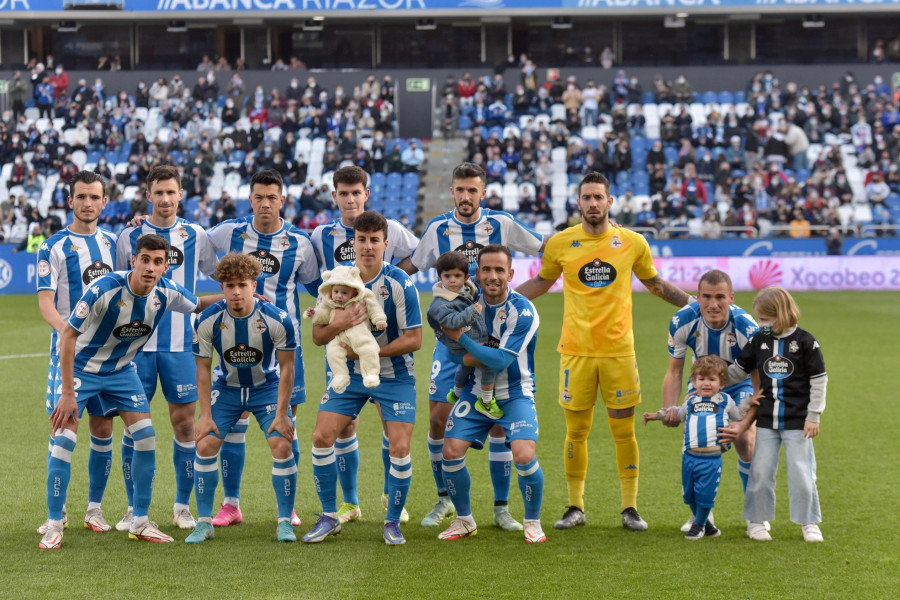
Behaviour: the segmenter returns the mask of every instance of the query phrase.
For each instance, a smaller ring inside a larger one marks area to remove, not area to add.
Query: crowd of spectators
[[[270,168],[280,172],[290,192],[285,208],[285,217],[308,230],[336,214],[326,175],[343,165],[356,164],[371,173],[418,173],[427,159],[419,142],[396,139],[395,86],[389,75],[379,81],[371,74],[351,89],[325,89],[310,75],[303,83],[295,76],[284,89],[245,86],[240,73],[219,64],[200,64],[194,82],[175,74],[170,80],[140,81],[134,90],[108,90],[102,78],[70,81],[64,66],[47,57],[46,63],[35,63],[25,76],[15,72],[10,83],[10,107],[0,119],[0,187],[4,192],[0,215],[3,236],[21,239],[30,228],[37,210],[47,232],[67,222],[66,184],[81,167],[103,174],[111,183],[110,202],[100,222],[114,231],[148,209],[142,184],[153,165],[168,161],[183,170],[186,217],[208,226],[248,211],[247,196],[235,197],[257,169]]]
[[[651,235],[720,237],[768,235],[802,237],[825,235],[834,227],[846,235],[893,235],[900,211],[900,98],[879,75],[870,82],[860,82],[848,71],[839,82],[810,89],[791,82],[782,85],[772,71],[757,73],[742,91],[697,93],[683,74],[668,82],[657,74],[646,90],[638,79],[619,69],[608,86],[593,80],[578,81],[575,76],[550,78],[539,85],[523,68],[520,80],[506,83],[502,75],[449,77],[441,91],[446,133],[464,132],[468,135],[467,158],[485,167],[490,183],[519,185],[517,202],[494,193],[490,201],[531,222],[551,218],[555,227],[566,225],[576,210],[573,184],[589,171],[603,172],[612,182],[615,218],[624,225],[643,228]]]

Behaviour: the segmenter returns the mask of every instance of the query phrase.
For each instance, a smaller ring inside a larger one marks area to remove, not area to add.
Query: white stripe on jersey
[[[511,396],[534,398],[534,354],[537,332],[540,322],[537,312],[533,304],[525,297],[511,290],[506,300],[498,305],[492,306],[481,300],[484,305],[484,315],[490,340],[499,348],[514,354],[515,358],[506,370],[497,373],[494,388],[494,396],[499,399],[506,399]],[[476,369],[475,389],[481,389],[481,369]]]
[[[195,325],[194,354],[208,359],[215,352],[218,357],[218,364],[215,370],[215,384],[222,386],[249,388],[278,383],[280,369],[277,359],[277,351],[297,350],[297,339],[292,322],[286,312],[256,299],[254,311],[244,318],[232,317],[224,300],[204,310]]]
[[[343,225],[339,218],[331,222],[317,227],[312,233],[310,237],[320,264],[323,270],[331,270],[337,265],[353,265],[356,257],[352,241],[354,234],[354,228]],[[396,259],[403,259],[412,255],[419,242],[418,238],[400,223],[392,219],[386,219],[388,226],[388,244],[384,254],[383,261],[391,264]]]
[[[727,393],[722,392],[706,400],[698,395],[691,395],[680,408],[680,412],[684,418],[684,449],[701,448],[712,448],[720,446],[717,436],[719,427],[726,427],[731,420],[740,420],[742,416],[740,410],[731,397]],[[716,405],[715,411],[693,412],[692,407],[708,403]]]
[[[68,321],[68,325],[80,333],[76,341],[75,370],[92,373],[112,373],[127,367],[158,324],[165,310],[172,310],[185,313],[191,313],[197,306],[196,296],[178,284],[162,278],[147,296],[139,296],[132,292],[127,280],[128,272],[114,272],[95,281],[78,302]]]
[[[502,244],[515,252],[522,252],[533,256],[538,254],[543,243],[543,237],[527,227],[508,213],[482,208],[480,217],[476,222],[468,224],[462,223],[455,218],[454,211],[450,211],[433,219],[427,226],[411,259],[414,266],[422,272],[431,268],[441,254],[451,250],[457,250],[466,255],[469,260],[471,274],[473,275],[478,253],[483,246],[490,244]]]
[[[211,276],[218,261],[215,250],[202,227],[179,217],[171,227],[158,227],[146,220],[137,228],[129,227],[122,231],[116,246],[116,270],[130,270],[131,260],[139,238],[148,234],[156,234],[165,238],[170,244],[169,267],[164,277],[178,283],[190,291],[196,294],[196,285],[200,272]],[[143,348],[144,351],[190,352],[192,323],[191,316],[173,312],[167,312]]]

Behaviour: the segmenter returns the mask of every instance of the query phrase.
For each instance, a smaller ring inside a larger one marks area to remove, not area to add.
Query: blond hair
[[[760,291],[753,302],[753,311],[758,316],[774,317],[773,327],[775,333],[783,333],[798,324],[801,314],[793,298],[787,290],[778,286],[769,286]]]

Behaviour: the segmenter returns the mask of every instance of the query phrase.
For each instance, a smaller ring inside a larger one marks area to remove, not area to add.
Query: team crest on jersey
[[[265,322],[262,318],[258,319],[257,320],[255,326],[256,331],[260,333],[264,333],[267,329]]]
[[[429,393],[430,395],[434,395],[437,391],[437,387],[436,382],[433,378],[431,381],[430,379],[429,389]]]
[[[389,296],[389,292],[387,287],[384,285],[379,286],[378,295],[382,300],[387,300]]]
[[[290,242],[287,236],[283,236],[279,238],[279,242],[278,242],[282,249],[283,250],[287,249],[290,245]]]
[[[280,272],[280,261],[268,251],[264,250],[257,250],[248,254],[254,258],[261,264],[263,273],[270,275]]]
[[[260,363],[263,357],[262,351],[247,345],[242,343],[228,349],[223,352],[223,357],[228,363],[241,366],[251,366]]]
[[[148,325],[140,321],[136,320],[127,324],[119,326],[113,330],[113,335],[120,339],[135,339],[149,335],[152,331],[152,328]]]
[[[177,234],[180,239],[184,240],[188,239],[189,235],[185,228],[181,227],[179,229]]]
[[[501,324],[507,320],[507,313],[505,308],[501,308],[498,312],[498,320]]]
[[[79,301],[75,308],[74,312],[77,317],[82,319],[86,317],[90,313],[90,309],[89,305],[84,301]]]
[[[100,277],[113,271],[113,268],[99,260],[97,260],[85,269],[82,275],[82,280],[85,285],[88,285]]]
[[[615,267],[611,264],[605,262],[598,258],[596,258],[579,269],[578,276],[579,280],[585,285],[592,288],[603,288],[611,284],[615,281],[617,274]]]
[[[794,353],[800,352],[799,351],[799,346],[797,342],[795,341],[791,341],[788,348],[789,352]]]
[[[39,277],[45,277],[50,274],[51,268],[49,262],[45,261],[39,261],[37,270]]]
[[[161,307],[161,302],[158,297],[154,296],[152,301],[152,305],[155,310],[157,310]]]
[[[763,370],[764,374],[774,380],[780,380],[785,379],[792,375],[794,370],[794,366],[790,359],[777,355],[764,361],[763,366]]]
[[[483,227],[483,230],[486,235],[490,235],[494,230],[490,223],[486,222],[485,223]]]
[[[726,342],[729,346],[733,346],[737,344],[736,336],[735,336],[733,332],[729,332],[726,336]]]
[[[111,248],[111,244],[109,240],[105,237],[101,237],[101,240],[103,244],[104,244],[106,248]]]
[[[455,251],[459,252],[466,256],[470,264],[477,263],[481,250],[483,247],[482,245],[470,240],[457,247]]]
[[[565,403],[569,403],[572,401],[572,397],[568,389],[569,388],[564,388],[561,397],[562,402]]]
[[[199,344],[200,341],[198,332],[196,331],[194,331],[192,340],[193,344]]]
[[[620,238],[616,235],[613,235],[610,241],[610,247],[614,249],[617,249],[622,247],[622,242]]]
[[[445,428],[445,431],[450,431],[454,428],[454,423],[452,415],[448,417]]]

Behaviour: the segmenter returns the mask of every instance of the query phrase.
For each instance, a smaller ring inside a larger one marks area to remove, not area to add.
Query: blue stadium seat
[[[386,187],[389,191],[392,190],[398,190],[402,188],[403,180],[403,176],[399,173],[388,173],[386,180]]]
[[[734,102],[737,103],[741,103],[746,102],[746,92],[742,91],[736,91],[734,94]]]
[[[900,194],[894,193],[890,193],[887,197],[885,201],[888,208],[892,211],[900,211]]]
[[[91,151],[87,153],[86,163],[96,164],[101,156],[101,153],[98,151]]]
[[[232,152],[231,159],[232,162],[243,162],[246,157],[246,152],[241,149],[237,149]]]
[[[465,114],[461,114],[458,119],[457,128],[459,130],[471,130],[474,124],[472,120],[469,116]]]
[[[404,174],[403,179],[404,186],[407,187],[407,186],[412,187],[413,185],[418,189],[420,182],[419,173],[411,172]]]
[[[656,99],[654,93],[650,92],[643,92],[641,98],[642,104],[651,104],[656,103]]]
[[[250,214],[251,210],[251,205],[249,199],[239,199],[235,201],[236,207],[236,213],[238,218],[244,217]]]
[[[646,154],[647,144],[646,139],[638,137],[631,138],[631,143],[632,155],[637,151],[644,151]]]
[[[106,152],[105,156],[108,163],[114,165],[118,162],[119,152],[114,150],[111,150]]]
[[[735,104],[734,96],[731,92],[727,91],[723,91],[718,94],[718,104]]]
[[[464,105],[460,107],[460,116],[472,117],[470,116],[475,112],[475,107],[472,105]]]
[[[668,165],[670,168],[678,162],[678,152],[677,148],[670,146],[666,146],[663,151]]]
[[[703,93],[700,97],[700,101],[705,104],[713,103],[717,102],[718,95],[712,91],[708,91]]]

